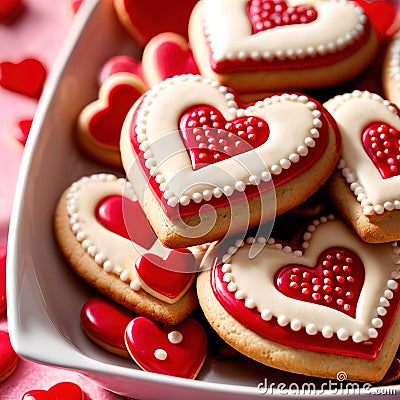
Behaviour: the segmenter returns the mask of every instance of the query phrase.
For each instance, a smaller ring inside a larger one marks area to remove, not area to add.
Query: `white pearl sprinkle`
[[[154,354],[155,358],[161,361],[163,361],[167,359],[167,352],[165,350],[161,349],[156,349],[154,352]]]
[[[172,331],[168,333],[168,340],[173,344],[177,344],[181,343],[183,339],[183,335],[178,331]]]

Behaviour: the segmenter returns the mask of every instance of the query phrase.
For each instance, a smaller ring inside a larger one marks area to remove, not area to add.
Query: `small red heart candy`
[[[293,264],[282,268],[277,272],[275,279],[277,289],[282,293],[287,296],[298,300],[321,305],[337,310],[355,318],[357,302],[364,282],[364,267],[362,262],[358,256],[349,249],[341,248],[329,248],[322,252],[318,258],[316,267],[305,267],[307,266]]]
[[[153,246],[157,239],[157,238],[154,232],[151,228],[147,219],[138,201],[133,201],[125,197],[118,195],[113,195],[105,198],[97,205],[95,213],[97,219],[105,228],[129,240],[133,241],[140,246],[148,250]]]
[[[72,382],[61,382],[51,387],[48,391],[44,390],[32,390],[24,394],[22,400],[82,400],[86,397],[80,386]]]
[[[6,244],[1,244],[0,247],[0,314],[1,314],[5,312],[7,307],[6,304],[7,304],[6,299],[6,248]]]
[[[0,331],[0,382],[5,381],[8,377],[12,375],[16,368],[19,360],[18,356],[12,347],[8,333],[4,331]]]
[[[400,175],[400,131],[385,123],[381,122],[375,122],[367,127],[364,131],[362,137],[362,142],[365,150],[379,171],[383,179],[387,179],[396,176]]]
[[[188,318],[178,325],[173,326],[167,325],[161,326],[150,320],[144,317],[138,317],[130,322],[125,332],[125,340],[127,348],[131,356],[140,367],[146,371],[168,375],[192,379],[196,377],[204,362],[207,351],[207,338],[204,329],[198,321],[192,318]]]
[[[13,134],[14,132],[14,138],[24,146],[25,146],[30,130],[32,123],[32,119],[24,119],[19,121],[16,125]]]
[[[0,3],[0,24],[2,24],[6,25],[10,24],[21,14],[25,7],[24,2],[21,0],[1,0]]]
[[[33,98],[38,99],[42,92],[47,73],[45,66],[37,59],[29,58],[30,59],[25,59],[18,63],[6,62],[0,63],[0,86],[11,91]]]
[[[124,55],[116,55],[118,56],[111,57],[102,67],[99,74],[98,80],[99,86],[110,76],[116,73],[121,72],[127,72],[137,76],[143,81],[144,80],[141,61],[139,61],[131,57]]]
[[[90,339],[107,350],[121,356],[129,358],[129,354],[125,346],[124,337],[125,330],[130,321],[136,316],[124,308],[119,306],[115,303],[100,297],[95,297],[88,300],[81,309],[81,322],[83,329]]]
[[[189,250],[184,249],[180,250],[172,250],[167,257],[163,259],[155,254],[145,254],[139,257],[135,264],[136,270],[140,279],[141,283],[145,290],[157,297],[169,303],[175,302],[183,296],[192,283],[195,277],[194,271],[196,264],[193,254]]]
[[[391,2],[386,0],[369,1],[363,0],[353,0],[360,6],[364,9],[365,13],[371,21],[373,25],[378,36],[379,40],[384,41],[389,40],[397,31],[400,27],[400,20],[397,15],[398,11],[398,6]]]

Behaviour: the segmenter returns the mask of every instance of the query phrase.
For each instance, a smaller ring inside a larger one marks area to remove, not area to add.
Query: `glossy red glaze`
[[[22,400],[82,400],[86,397],[80,386],[75,383],[71,382],[60,382],[50,388],[48,391],[44,390],[31,390],[25,393]]]
[[[13,370],[15,369],[19,359],[17,355],[12,347],[8,333],[4,331],[0,331],[0,382],[8,378],[10,374],[12,374]]]
[[[116,73],[121,72],[128,72],[133,74],[139,77],[143,82],[144,80],[142,70],[142,66],[141,62],[129,56],[125,55],[119,55],[110,58],[102,67],[100,71],[98,80],[100,85],[104,82],[106,78]]]
[[[201,324],[196,320],[192,318],[188,318],[178,325],[172,326],[166,325],[162,326],[144,317],[139,317],[130,322],[125,333],[125,339],[127,347],[132,357],[139,366],[146,371],[191,379],[195,378],[205,359],[207,351],[207,339],[206,334]],[[168,338],[168,334],[174,331],[178,331],[182,336],[182,342],[174,344]],[[160,360],[155,357],[155,351],[159,349],[166,351],[166,359]]]
[[[119,350],[126,351],[124,339],[124,333],[126,328],[129,323],[135,316],[134,314],[113,302],[100,297],[93,297],[85,303],[81,310],[81,323],[85,331],[98,340],[103,343]]]
[[[18,63],[8,62],[0,62],[0,86],[11,91],[37,99],[40,97],[47,74],[46,68],[39,60],[31,58],[27,58]]]
[[[385,123],[381,122],[375,122],[367,127],[362,134],[362,142],[365,150],[379,171],[383,179],[387,179],[396,176],[400,175],[400,131]]]
[[[97,219],[104,227],[117,234],[129,240],[148,250],[153,246],[157,238],[150,226],[148,221],[138,201],[133,201],[125,197],[118,195],[111,195],[100,201],[96,208],[95,213]]]
[[[4,313],[5,312],[7,308],[6,303],[7,305],[6,296],[6,244],[1,244],[0,247],[0,314]]]
[[[25,146],[30,130],[32,123],[32,119],[25,119],[18,121],[18,122],[15,127],[14,132],[14,138],[24,146]]]
[[[284,0],[250,0],[247,5],[247,13],[252,26],[253,34],[272,28],[286,25],[301,24],[306,24],[314,21],[317,17],[317,11],[312,7],[306,5],[288,6]]]
[[[183,250],[172,250],[167,257],[163,259],[155,254],[145,254],[139,257],[135,264],[136,270],[141,280],[151,289],[165,297],[172,300],[181,295],[190,285],[193,281],[195,276],[193,272],[196,265],[194,256],[190,251],[182,249]]]
[[[163,80],[180,74],[200,74],[189,45],[185,49],[179,44],[173,41],[166,40],[160,44],[154,52],[154,64],[159,76],[159,80]]]
[[[102,108],[92,115],[89,121],[88,126],[89,131],[95,140],[106,146],[107,146],[119,149],[120,135],[122,126],[127,113],[138,98],[142,95],[142,91],[138,89],[138,88],[128,84],[116,84],[108,93],[106,103]]]
[[[1,1],[0,2],[0,24],[4,24],[7,25],[12,23],[21,13],[24,10],[25,6],[23,1],[21,0],[3,0]]]
[[[321,305],[337,310],[355,318],[357,302],[364,282],[364,268],[360,259],[355,253],[348,249],[342,248],[328,248],[318,258],[316,266],[310,267],[295,264],[286,266],[278,271],[275,278],[275,285],[280,292],[289,297],[303,301]]]
[[[162,32],[175,32],[187,38],[188,36],[187,28],[192,9],[198,0],[149,0],[145,1],[141,0],[114,0],[114,5],[125,15],[121,21],[141,44],[144,45],[153,37]]]
[[[180,131],[183,141],[191,159],[193,170],[197,170],[205,166],[234,156],[251,150],[266,142],[269,136],[269,128],[267,122],[262,119],[253,116],[237,118],[228,122],[219,111],[213,107],[209,106],[197,106],[186,111],[182,116],[180,122]]]

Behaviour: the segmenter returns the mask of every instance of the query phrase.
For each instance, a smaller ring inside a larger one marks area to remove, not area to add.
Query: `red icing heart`
[[[181,250],[174,250],[169,253],[167,258],[163,259],[155,254],[145,254],[139,257],[135,264],[136,270],[143,284],[157,295],[159,295],[166,301],[171,303],[178,300],[186,291],[193,281],[195,275],[193,271],[195,267],[195,258],[189,250],[183,249]]]
[[[193,318],[189,318],[177,325],[173,326],[161,326],[150,320],[144,317],[138,317],[130,322],[125,333],[125,340],[127,348],[135,362],[143,369],[147,371],[152,372],[192,379],[196,377],[205,359],[207,350],[207,338],[204,330],[200,323]]]
[[[5,62],[0,63],[0,86],[11,91],[37,99],[40,97],[46,77],[47,73],[45,66],[37,59],[29,58],[30,59],[25,59],[19,63]]]
[[[15,370],[19,359],[17,355],[12,347],[9,337],[8,333],[4,331],[0,331],[0,382],[1,382],[8,378]]]
[[[318,17],[315,8],[301,5],[288,7],[288,6],[284,0],[249,0],[247,7],[247,12],[252,26],[253,34],[280,26],[298,24],[305,24],[313,21]]]
[[[0,24],[11,24],[21,13],[24,9],[25,8],[24,4],[22,0],[3,0],[1,1],[0,2]]]
[[[379,171],[383,179],[387,179],[396,176],[400,175],[400,131],[385,123],[381,122],[375,122],[367,127],[362,134],[362,142],[365,150]]]
[[[105,198],[97,205],[95,213],[97,219],[105,228],[129,240],[133,241],[140,246],[148,250],[153,246],[157,239],[157,238],[150,226],[148,221],[142,209],[137,201],[133,201],[122,196],[118,195],[113,195]]]
[[[1,314],[6,311],[6,257],[6,244],[2,244],[1,246],[0,244],[0,314]]]
[[[72,382],[61,382],[51,387],[48,391],[44,390],[32,390],[24,394],[22,400],[83,400],[85,396],[80,386]]]
[[[385,0],[372,1],[358,0],[352,0],[364,9],[365,13],[371,21],[378,35],[378,38],[382,41],[390,39],[396,32],[400,27],[400,22],[397,15],[398,10],[398,6],[396,7],[395,3]]]
[[[26,119],[18,121],[14,130],[14,138],[24,146],[25,146],[30,130],[32,123],[32,119]]]
[[[191,159],[193,171],[199,169],[205,166],[234,156],[248,151],[257,147],[266,142],[269,136],[269,128],[267,122],[255,116],[240,117],[228,122],[218,110],[210,106],[197,106],[184,113],[180,121],[180,132]]]
[[[115,86],[107,93],[105,101],[106,104],[94,113],[91,118],[88,125],[89,132],[95,139],[97,141],[107,146],[119,149],[120,134],[122,125],[129,110],[138,98],[142,95],[142,91],[138,88],[128,84],[119,84]]]
[[[103,347],[106,345],[107,349],[116,353],[122,356],[129,357],[124,340],[124,333],[127,326],[134,317],[134,315],[115,303],[100,297],[94,297],[87,301],[82,308],[80,317],[82,326],[85,332],[90,338]]]
[[[145,1],[141,0],[114,0],[114,5],[121,22],[140,44],[144,45],[153,37],[162,32],[175,32],[187,38],[188,36],[187,28],[192,9],[198,0],[149,0]]]
[[[100,85],[110,76],[116,73],[121,72],[128,72],[133,74],[139,77],[143,82],[144,80],[142,70],[142,65],[141,61],[138,61],[131,57],[124,55],[119,55],[110,58],[102,67],[100,72],[98,81]]]
[[[279,270],[275,277],[276,286],[280,292],[287,296],[298,300],[321,305],[332,308],[355,318],[357,302],[364,282],[364,268],[360,259],[355,253],[348,249],[342,248],[329,248],[320,254],[318,258],[316,267],[312,268],[294,264],[286,266]]]

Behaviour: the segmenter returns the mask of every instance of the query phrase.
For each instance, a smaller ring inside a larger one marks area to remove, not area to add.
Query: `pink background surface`
[[[71,0],[25,0],[26,10],[9,26],[0,25],[0,63],[5,61],[17,63],[28,57],[38,58],[49,70],[54,62],[62,42],[74,17]],[[5,243],[7,239],[8,228],[14,193],[23,147],[13,136],[13,131],[17,122],[22,119],[32,118],[38,102],[0,87],[0,243]],[[77,383],[85,393],[87,400],[114,400],[122,398],[110,393],[92,383],[85,378],[74,372],[37,364],[21,359],[16,370],[13,375],[0,384],[0,400],[20,400],[26,392],[33,389],[46,390],[57,383],[64,381],[69,381]],[[0,319],[0,330],[7,330],[7,321],[6,314],[1,314]]]

